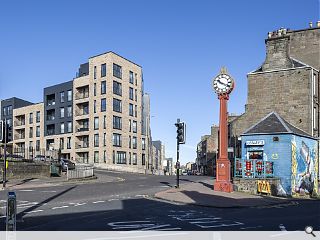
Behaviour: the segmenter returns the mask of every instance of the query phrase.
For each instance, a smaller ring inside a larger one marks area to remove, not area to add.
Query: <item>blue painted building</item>
[[[319,172],[318,149],[318,144],[317,140],[305,132],[295,127],[283,119],[276,112],[272,112],[257,123],[248,129],[241,135],[242,145],[241,163],[236,161],[236,169],[235,173],[238,177],[256,179],[270,179],[277,178],[281,180],[277,188],[278,195],[282,195],[298,197],[304,195],[318,194],[318,176]]]

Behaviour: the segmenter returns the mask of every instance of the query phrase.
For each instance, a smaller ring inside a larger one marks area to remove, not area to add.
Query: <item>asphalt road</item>
[[[155,193],[169,188],[176,184],[174,176],[153,176],[99,171],[98,174],[124,178],[124,181],[104,183],[94,182],[56,186],[42,188],[22,189],[16,191],[18,217],[17,230],[32,231],[52,231],[56,230],[65,231],[96,231],[115,230],[119,231],[136,230],[144,230],[223,231],[233,230],[258,231],[286,231],[304,230],[305,226],[313,226],[315,230],[320,230],[320,210],[319,201],[309,200],[296,200],[290,204],[278,206],[243,208],[211,208],[170,203],[151,198]],[[1,191],[0,196],[0,230],[5,230],[4,218],[6,191]],[[181,185],[192,181],[201,181],[209,178],[204,176],[182,176]]]

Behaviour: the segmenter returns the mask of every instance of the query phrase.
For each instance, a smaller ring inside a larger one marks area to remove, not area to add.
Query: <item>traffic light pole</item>
[[[177,137],[177,162],[176,166],[177,174],[176,173],[177,177],[176,179],[177,181],[176,187],[179,188],[179,171],[180,167],[179,158],[179,140]]]
[[[7,143],[7,132],[6,119],[4,119],[4,155],[3,170],[3,188],[7,187],[6,186],[6,160],[7,156],[6,151],[7,151],[6,147]]]

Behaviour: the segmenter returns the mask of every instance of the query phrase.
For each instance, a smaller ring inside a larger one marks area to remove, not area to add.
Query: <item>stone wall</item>
[[[282,195],[278,190],[280,183],[280,179],[275,178],[265,179],[257,179],[237,178],[233,178],[234,191],[246,192],[247,193],[253,194],[257,194],[258,180],[265,180],[269,182],[271,189],[271,195],[276,196]]]
[[[31,162],[13,161],[9,161],[6,175],[8,180],[17,179],[40,178],[43,177],[50,177],[50,163],[36,162]],[[3,164],[1,164],[0,171],[1,169],[1,174],[3,171]]]

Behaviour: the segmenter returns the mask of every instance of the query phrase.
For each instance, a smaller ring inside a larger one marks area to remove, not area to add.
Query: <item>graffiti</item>
[[[317,186],[317,175],[318,171],[317,166],[318,164],[316,150],[317,149],[316,144],[312,148],[311,144],[308,145],[307,141],[301,141],[301,144],[298,145],[294,138],[292,144],[292,176],[291,180],[292,186],[292,192],[293,196],[305,195],[306,194],[311,195],[313,192],[318,193]]]
[[[257,191],[258,193],[262,193],[271,194],[271,190],[270,183],[268,181],[264,181],[258,180],[257,183]]]
[[[278,159],[278,153],[272,153],[271,158],[274,159]]]

